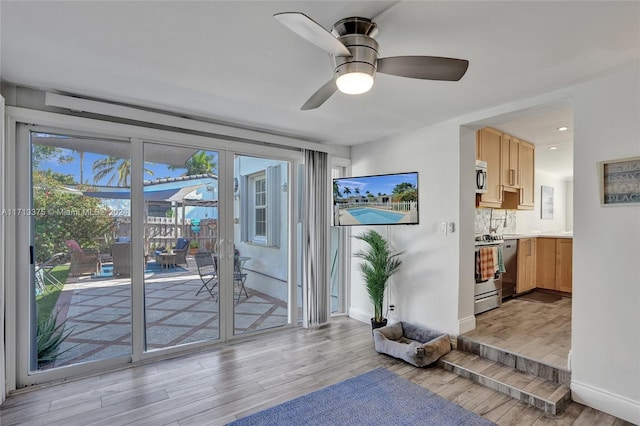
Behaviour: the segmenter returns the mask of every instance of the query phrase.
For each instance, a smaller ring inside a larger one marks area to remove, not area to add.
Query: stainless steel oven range
[[[479,275],[476,270],[474,293],[474,314],[478,314],[501,306],[502,300],[502,275],[496,272],[494,276],[487,280],[481,280]],[[500,236],[493,236],[484,235],[476,238],[475,245],[475,252],[474,262],[477,258],[481,247],[498,247],[502,248],[504,242]]]

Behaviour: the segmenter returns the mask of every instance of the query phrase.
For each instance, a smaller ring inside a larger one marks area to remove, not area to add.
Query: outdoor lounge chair
[[[112,244],[111,248],[111,252],[113,263],[113,276],[130,276],[131,272],[131,244],[128,242],[118,242]]]
[[[211,252],[201,252],[194,255],[200,278],[203,284],[202,285],[196,294],[196,296],[206,289],[212,297],[213,299],[217,301],[217,294],[215,290],[218,283],[218,278],[216,262]]]
[[[43,262],[37,265],[35,269],[35,273],[36,289],[38,294],[43,294],[47,292],[47,285],[51,285],[59,289],[63,289],[64,283],[57,279],[53,272],[55,267],[64,263],[67,258],[67,253],[56,253]]]
[[[74,240],[69,240],[65,242],[70,251],[70,267],[69,274],[73,276],[84,274],[94,274],[100,272],[100,263],[98,251],[94,249],[82,249],[78,243]]]
[[[182,264],[187,265],[186,256],[189,249],[190,239],[184,238],[178,238],[177,242],[173,250],[176,255],[176,259],[175,264]]]
[[[182,238],[178,238],[176,245],[171,249],[176,256],[175,261],[175,265],[181,264],[188,265],[186,260],[186,256],[188,252],[190,243],[190,239],[184,238],[180,237]],[[155,251],[156,259],[156,263],[161,264],[161,260],[159,256],[162,253],[166,253],[167,249],[164,247],[160,247]]]

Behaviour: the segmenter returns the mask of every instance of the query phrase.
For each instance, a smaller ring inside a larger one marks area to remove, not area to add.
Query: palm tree
[[[333,181],[333,193],[334,199],[336,199],[340,198],[340,192],[338,183],[335,181]]]
[[[358,187],[357,186],[354,190],[355,194],[358,195],[360,194],[360,188]]]
[[[107,185],[111,185],[115,178],[118,178],[117,186],[122,187],[127,187],[130,185],[131,165],[131,159],[121,159],[117,157],[109,156],[96,160],[93,164],[92,169],[94,174],[93,181],[97,183],[111,174],[112,175],[107,182]],[[153,175],[153,171],[145,168],[144,172],[150,175]]]
[[[349,196],[351,193],[351,191],[349,187],[344,187],[343,192],[344,195]]]
[[[84,160],[85,152],[83,151],[78,150],[74,150],[74,152],[78,153],[79,157],[80,166],[79,171],[79,182],[80,184],[84,184]]]
[[[177,170],[186,168],[188,170],[183,174],[186,176],[201,174],[212,174],[215,170],[217,165],[214,160],[214,156],[209,154],[205,150],[200,150],[192,156],[185,162],[185,166],[169,166],[169,170]]]

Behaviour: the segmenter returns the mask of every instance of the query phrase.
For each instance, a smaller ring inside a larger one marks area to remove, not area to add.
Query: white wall
[[[565,182],[566,205],[565,218],[565,227],[567,231],[573,231],[573,218],[574,214],[573,201],[574,188],[573,183],[573,179]]]
[[[574,239],[572,349],[572,394],[575,399],[593,407],[612,413],[640,425],[640,206],[602,207],[599,201],[597,162],[640,155],[640,66],[635,66],[618,74],[576,87],[574,95]]]
[[[567,202],[566,181],[552,173],[536,169],[535,173],[534,200],[534,210],[522,210],[516,211],[516,233],[529,233],[533,231],[548,232],[559,232],[568,230],[566,223],[566,210]],[[541,219],[541,186],[553,187],[554,191],[554,212],[553,219]]]
[[[459,269],[459,232],[445,235],[439,232],[439,222],[454,222],[458,228],[461,212],[459,203],[460,183],[460,127],[454,123],[444,123],[397,137],[352,148],[352,176],[363,175],[419,171],[419,225],[373,227],[390,241],[395,250],[405,251],[401,268],[393,278],[390,287],[390,302],[396,305],[395,314],[390,319],[405,320],[452,334],[458,334],[458,309],[460,274]],[[358,260],[353,257],[351,276],[351,305],[349,311],[350,316],[368,322],[373,310],[358,268]],[[473,241],[473,209],[468,205],[466,222],[472,223],[469,241]],[[360,241],[352,239],[352,250],[356,252],[362,248]],[[472,291],[473,271],[468,271],[467,287]],[[352,235],[356,235],[369,228],[363,227],[352,227]],[[466,305],[467,316],[472,315],[472,297]],[[469,174],[473,171],[473,155],[468,155]],[[474,197],[470,183],[468,198]],[[468,265],[472,267],[472,258],[470,253]],[[468,145],[475,146],[470,140]]]
[[[573,192],[573,204],[565,209],[573,211],[573,225],[564,217],[565,229],[574,229],[572,349],[572,395],[577,401],[640,425],[640,261],[640,206],[602,208],[599,203],[597,165],[599,161],[640,155],[640,70],[636,64],[600,80],[483,111],[379,142],[352,147],[353,174],[369,174],[416,170],[420,172],[420,226],[388,227],[390,240],[395,247],[406,251],[405,262],[393,282],[391,296],[398,309],[396,318],[438,329],[453,334],[473,323],[469,318],[472,301],[468,291],[473,286],[471,253],[473,249],[473,208],[466,204],[466,188],[470,187],[468,197],[472,201],[474,143],[465,130],[464,125],[476,126],[488,118],[571,97],[574,107],[574,184],[554,182],[557,192]],[[367,322],[372,311],[354,258],[351,273],[351,316]],[[442,235],[437,232],[439,221],[460,221],[457,235]],[[545,180],[536,181],[538,194],[539,187]]]

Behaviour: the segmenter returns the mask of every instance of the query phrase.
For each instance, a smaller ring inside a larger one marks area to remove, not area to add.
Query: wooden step
[[[554,415],[560,414],[570,402],[570,390],[568,386],[528,373],[519,370],[496,361],[489,360],[478,355],[458,350],[453,350],[438,361],[439,365],[445,369],[502,393],[510,396],[542,410],[546,413]]]
[[[571,378],[571,374],[569,370],[532,359],[522,355],[504,350],[491,345],[485,344],[461,335],[457,339],[457,349],[462,351],[471,353],[516,369],[526,373],[532,374],[565,386],[570,386]]]

